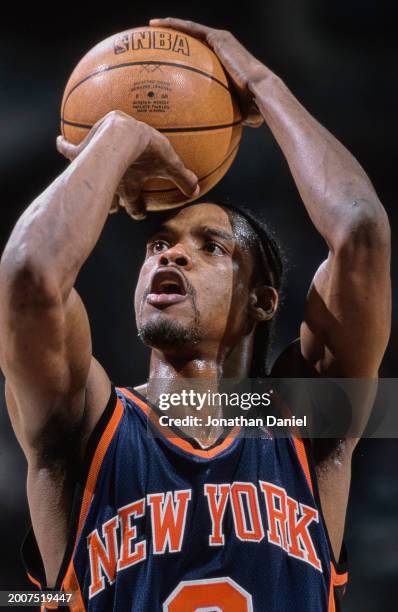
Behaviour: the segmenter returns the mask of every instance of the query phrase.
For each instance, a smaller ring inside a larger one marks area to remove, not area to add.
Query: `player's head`
[[[278,296],[282,285],[283,262],[279,247],[265,225],[245,210],[227,205],[201,203],[186,206],[164,216],[159,226],[148,240],[145,260],[141,269],[135,296],[136,317],[139,334],[144,343],[169,355],[174,359],[214,359],[217,363],[233,361],[234,352],[250,351],[251,368],[249,374],[253,376],[265,375],[266,355],[270,340],[270,334],[278,304]]]

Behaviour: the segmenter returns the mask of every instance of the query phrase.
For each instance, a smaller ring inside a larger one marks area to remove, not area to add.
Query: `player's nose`
[[[183,246],[179,244],[175,244],[165,251],[161,253],[159,260],[159,265],[166,266],[172,264],[176,265],[185,269],[186,270],[190,270],[192,267],[192,259],[190,255],[187,251]]]

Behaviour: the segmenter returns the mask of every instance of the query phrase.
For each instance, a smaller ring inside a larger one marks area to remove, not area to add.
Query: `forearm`
[[[15,266],[16,271],[22,271],[22,278],[46,277],[46,285],[50,284],[53,290],[59,290],[64,300],[69,295],[81,267],[93,249],[100,235],[106,220],[118,185],[132,156],[132,146],[131,142],[126,146],[125,139],[118,137],[116,129],[111,135],[108,127],[100,126],[90,143],[57,179],[40,195],[36,198],[19,219],[10,237],[2,258],[2,266],[5,261],[11,270]]]
[[[332,249],[351,235],[365,227],[372,227],[374,232],[386,224],[386,216],[373,187],[361,166],[345,147],[329,132],[316,121],[296,99],[282,81],[268,70],[264,68],[264,76],[249,86],[258,107],[283,152],[302,199],[315,226]]]

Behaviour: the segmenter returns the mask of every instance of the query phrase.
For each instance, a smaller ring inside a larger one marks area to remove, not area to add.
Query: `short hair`
[[[281,298],[284,285],[286,266],[286,257],[274,231],[259,214],[255,215],[245,207],[233,205],[228,202],[219,205],[228,214],[236,240],[251,250],[254,258],[254,273],[252,279],[253,286],[264,284],[275,288]],[[253,353],[249,377],[254,378],[266,377],[269,373],[268,360],[270,350],[275,331],[277,315],[276,313],[272,319],[258,323],[255,331],[253,347]],[[240,231],[243,227],[244,231]]]

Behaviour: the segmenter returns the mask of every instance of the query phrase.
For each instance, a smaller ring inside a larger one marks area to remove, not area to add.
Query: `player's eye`
[[[168,249],[169,248],[169,244],[164,240],[156,240],[150,245],[150,249],[154,254],[160,253]]]
[[[221,255],[225,255],[226,251],[218,244],[217,243],[212,241],[207,241],[203,247],[203,250],[213,255],[219,256]]]

